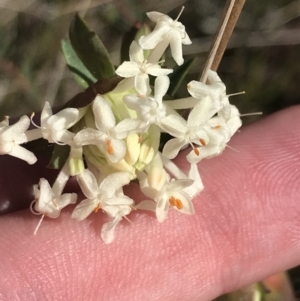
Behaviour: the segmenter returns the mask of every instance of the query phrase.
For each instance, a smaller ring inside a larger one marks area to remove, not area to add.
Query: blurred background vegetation
[[[194,43],[184,47],[186,58],[197,57],[197,62],[193,66],[186,80],[198,79],[207,56],[207,52],[221,16],[225,0],[143,0],[77,0],[0,0],[0,121],[6,115],[14,117],[40,110],[46,100],[56,106],[60,106],[81,90],[77,85],[67,67],[61,51],[61,40],[68,37],[69,25],[76,12],[83,13],[88,24],[100,37],[108,49],[115,66],[120,63],[120,48],[122,37],[136,21],[147,22],[146,11],[156,10],[176,17],[180,10],[180,5],[185,5],[186,9],[180,19]],[[300,70],[299,66],[300,42],[300,0],[247,0],[245,6],[218,71],[226,85],[228,94],[246,90],[246,95],[235,96],[230,100],[244,113],[261,111],[266,115],[289,106],[300,103]],[[296,269],[291,272],[296,295],[300,298],[300,280],[299,273]],[[246,123],[262,117],[256,116],[247,118]],[[249,301],[253,299],[225,299]],[[270,299],[288,301],[288,299]],[[186,93],[183,88],[182,97]],[[170,67],[174,64],[170,61]]]

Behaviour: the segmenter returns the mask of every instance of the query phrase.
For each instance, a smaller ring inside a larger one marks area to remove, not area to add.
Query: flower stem
[[[209,55],[202,73],[200,80],[200,82],[206,83],[207,79],[207,71],[210,69],[216,71],[222,58],[233,31],[242,9],[246,0],[227,0],[223,15],[220,22],[218,29],[211,47]]]

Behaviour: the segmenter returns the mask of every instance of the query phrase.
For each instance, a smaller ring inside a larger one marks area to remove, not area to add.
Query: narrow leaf
[[[99,79],[107,79],[111,77],[115,74],[115,70],[113,65],[110,60],[107,50],[97,35],[92,31],[88,27],[84,20],[77,15],[73,18],[69,31],[69,35],[72,46],[78,56],[85,66],[91,72],[95,78]]]
[[[68,68],[69,68],[78,84],[83,88],[87,89],[86,88],[97,81],[97,80],[85,66],[79,58],[75,51],[74,50],[69,40],[62,40],[61,44],[62,50],[66,60]]]

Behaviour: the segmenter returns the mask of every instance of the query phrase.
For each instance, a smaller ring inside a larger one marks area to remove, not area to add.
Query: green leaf
[[[78,56],[88,70],[92,73],[95,78],[99,79],[107,79],[115,75],[115,70],[113,65],[110,60],[107,50],[99,38],[94,32],[90,30],[84,20],[77,14],[74,18],[71,24],[69,31],[69,35],[72,46]]]
[[[79,58],[75,51],[74,50],[69,40],[62,40],[61,43],[62,50],[66,60],[68,68],[69,68],[78,84],[83,88],[85,89],[97,81],[97,80],[85,66]]]
[[[196,58],[192,58],[185,61],[184,64],[178,67],[174,70],[174,72],[169,75],[170,81],[170,86],[167,93],[169,95],[174,98],[181,85],[185,77],[189,71],[191,67],[196,60]]]
[[[47,167],[53,169],[61,169],[64,165],[68,158],[70,151],[70,146],[68,145],[54,145],[54,147],[51,159]]]

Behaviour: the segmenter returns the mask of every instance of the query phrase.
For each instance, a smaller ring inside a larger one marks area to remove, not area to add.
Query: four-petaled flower
[[[95,121],[95,125],[97,129],[89,128],[84,129],[77,133],[73,140],[76,145],[80,146],[92,144],[97,145],[106,157],[113,163],[118,162],[123,159],[126,153],[126,145],[124,139],[130,134],[138,131],[141,122],[137,119],[128,118],[121,121],[120,123],[116,124],[116,119],[109,103],[101,95],[97,95],[93,103],[93,110]]]
[[[120,220],[131,212],[134,203],[132,199],[123,194],[122,187],[130,182],[132,176],[127,172],[116,172],[109,175],[98,185],[97,179],[92,172],[86,169],[80,174],[77,177],[78,182],[84,194],[87,198],[77,205],[72,214],[72,218],[80,221],[88,217],[93,211],[96,212],[100,209],[109,215],[112,219],[112,221],[104,225],[102,231],[102,238],[106,243],[110,243],[114,237],[114,231],[115,227]]]
[[[175,20],[164,14],[157,12],[148,12],[147,15],[151,21],[157,23],[153,31],[149,35],[141,37],[139,41],[140,46],[144,49],[148,49],[161,48],[163,52],[170,43],[171,53],[173,58],[178,65],[182,65],[184,61],[182,54],[182,44],[186,45],[190,45],[192,43],[188,35],[185,30],[185,26],[181,22],[177,21],[178,18]],[[154,49],[160,53],[159,49]]]
[[[30,125],[30,120],[28,116],[22,116],[19,121],[9,127],[9,120],[7,116],[0,124],[0,155],[4,155],[7,154],[16,157],[25,161],[29,164],[33,164],[38,160],[34,154],[23,147],[19,145],[23,143],[28,142],[28,138],[26,132]]]
[[[136,41],[133,41],[130,47],[129,54],[130,62],[126,61],[121,65],[120,65],[116,71],[116,74],[122,77],[129,78],[134,80],[134,86],[137,91],[140,95],[148,95],[152,92],[149,84],[149,75],[156,76],[162,75],[166,75],[174,71],[171,69],[163,69],[160,65],[156,64],[149,63],[144,57],[143,49],[139,45]]]

